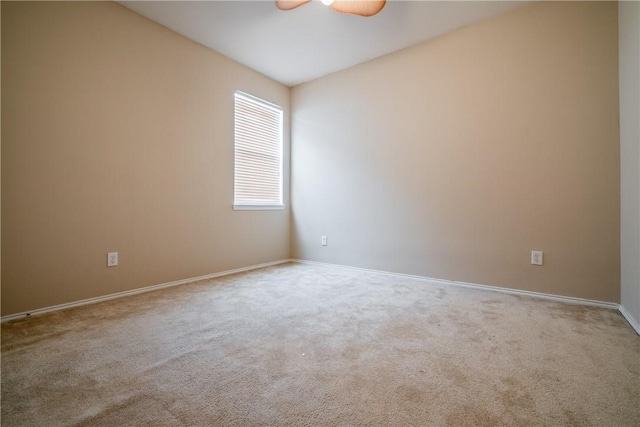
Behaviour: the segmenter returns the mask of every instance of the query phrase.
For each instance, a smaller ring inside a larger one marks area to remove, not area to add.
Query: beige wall
[[[289,257],[289,224],[292,257],[615,302],[620,300],[620,215],[618,121],[617,12],[615,3],[537,3],[437,39],[293,89],[293,215],[290,223],[288,211],[236,212],[231,209],[233,185],[232,116],[233,90],[240,89],[284,106],[287,129],[290,90],[113,3],[2,3],[2,218],[2,316],[34,309]],[[545,266],[530,266],[529,251],[545,250]],[[120,252],[120,267],[105,268],[107,251]],[[329,237],[329,246],[320,247],[320,235]]]
[[[617,3],[540,2],[460,30],[437,39],[292,89],[292,255],[297,258],[613,302],[620,299],[620,234]],[[545,266],[530,265],[530,250],[545,251]],[[328,247],[320,246],[320,235],[328,235]]]
[[[239,89],[281,105],[285,111],[285,128],[288,128],[289,89],[174,33],[114,3],[2,2],[2,316],[54,305],[285,258],[289,257],[289,211],[233,211],[233,92]],[[120,266],[106,269],[106,252],[119,251]],[[285,147],[290,138],[285,132]]]
[[[640,2],[619,2],[620,103],[620,121],[621,133],[620,138],[621,164],[621,303],[635,320],[637,325],[640,325],[640,80]]]

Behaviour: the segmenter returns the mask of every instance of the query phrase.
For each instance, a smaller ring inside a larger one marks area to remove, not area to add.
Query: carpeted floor
[[[580,306],[343,269],[297,264],[287,264],[2,324],[2,426],[412,426],[506,425],[511,426],[640,426],[640,338],[617,311]]]

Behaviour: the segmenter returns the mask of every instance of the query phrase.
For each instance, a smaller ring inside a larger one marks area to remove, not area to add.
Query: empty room
[[[1,426],[640,426],[640,1],[530,1],[266,0],[262,1],[1,1]]]

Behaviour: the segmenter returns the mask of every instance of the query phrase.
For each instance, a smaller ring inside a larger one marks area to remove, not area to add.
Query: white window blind
[[[282,194],[282,153],[283,113],[280,107],[241,92],[235,92],[234,122],[235,163],[234,176],[234,209],[278,209],[283,207]]]

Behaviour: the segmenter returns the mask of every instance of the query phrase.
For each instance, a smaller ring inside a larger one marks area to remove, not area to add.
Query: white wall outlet
[[[323,246],[327,246],[327,236],[322,236],[321,239],[321,245]]]
[[[118,252],[111,252],[107,254],[107,267],[114,267],[118,265]]]
[[[543,265],[543,251],[531,251],[531,264],[536,265]]]

